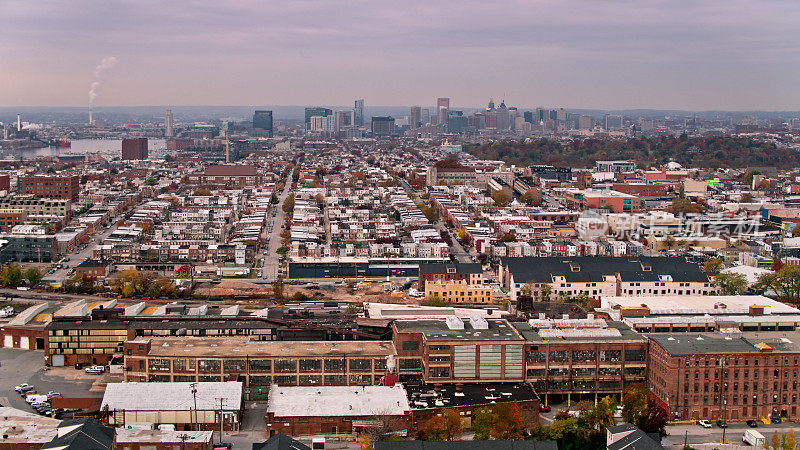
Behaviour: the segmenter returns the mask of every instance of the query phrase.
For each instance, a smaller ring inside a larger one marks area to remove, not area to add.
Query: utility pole
[[[215,398],[215,400],[219,400],[220,404],[219,417],[219,443],[221,444],[223,440],[223,428],[224,430],[223,422],[224,424],[223,417],[223,412],[224,410],[223,405],[225,400],[226,399],[221,397],[219,398]]]
[[[194,421],[193,419],[195,431],[199,431],[199,426],[198,422],[197,409],[196,397],[197,391],[197,383],[192,383],[190,384],[191,388],[191,392],[193,396],[194,402]],[[190,414],[190,418],[191,420],[191,416]]]

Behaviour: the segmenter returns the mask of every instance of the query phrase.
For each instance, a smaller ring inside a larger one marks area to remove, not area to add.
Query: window
[[[344,359],[327,359],[324,361],[325,371],[328,372],[344,371]]]
[[[275,372],[292,372],[296,371],[296,359],[277,359],[274,363],[275,368]]]
[[[407,341],[402,343],[402,350],[405,351],[418,351],[419,349],[419,343],[415,341]]]
[[[317,359],[300,359],[299,362],[300,372],[314,372],[321,371],[322,367],[322,361]]]
[[[353,359],[349,361],[349,369],[352,371],[371,371],[371,359]]]
[[[220,360],[200,359],[198,362],[198,368],[200,372],[219,372],[221,367]]]
[[[250,359],[249,362],[249,370],[252,372],[269,372],[271,369],[271,361],[266,359]]]
[[[170,363],[169,359],[150,359],[148,362],[148,371],[170,371]]]
[[[223,365],[225,372],[240,373],[246,371],[246,365],[244,360],[224,360]]]

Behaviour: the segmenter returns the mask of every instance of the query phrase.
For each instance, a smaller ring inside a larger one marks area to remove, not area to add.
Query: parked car
[[[58,397],[62,397],[60,393],[55,391],[50,391],[47,393],[47,397],[50,399]]]
[[[703,420],[705,419],[697,421],[699,422],[696,423],[704,428],[712,428],[712,427],[711,423],[707,420]]]
[[[540,403],[539,411],[542,412],[551,412],[551,407],[546,405],[541,405]]]
[[[774,424],[778,424],[782,423],[782,419],[781,418],[776,416],[777,417],[772,417],[771,422]]]
[[[84,369],[85,373],[96,374],[100,374],[104,373],[105,369],[103,366],[91,366]]]
[[[34,389],[34,386],[27,383],[22,383],[14,387],[16,392],[21,392],[26,390],[30,390]]]
[[[758,426],[758,422],[754,420],[747,420],[746,423],[749,427],[753,428],[757,428]]]
[[[716,424],[719,428],[727,428],[728,426],[726,422],[722,420],[718,420],[717,419]]]

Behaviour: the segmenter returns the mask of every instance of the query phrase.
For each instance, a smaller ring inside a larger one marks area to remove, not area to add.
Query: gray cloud
[[[120,58],[119,70],[106,83],[100,104],[350,104],[354,97],[365,97],[370,104],[431,104],[437,95],[451,96],[455,105],[474,106],[484,103],[489,96],[507,96],[509,104],[612,108],[635,107],[711,109],[800,109],[800,93],[792,76],[800,69],[800,4],[787,0],[629,1],[625,0],[499,1],[450,0],[393,2],[360,0],[342,1],[177,1],[5,0],[0,17],[0,84],[12,87],[0,93],[0,104],[78,105],[85,103],[85,86],[91,82],[91,69],[107,54]]]

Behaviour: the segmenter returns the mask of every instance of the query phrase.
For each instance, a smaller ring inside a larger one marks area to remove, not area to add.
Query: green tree
[[[284,200],[282,207],[283,212],[288,213],[292,212],[295,206],[295,195],[296,194],[292,193]]]
[[[445,302],[436,294],[435,294],[429,298],[425,299],[424,301],[420,302],[420,305],[425,306],[436,307],[440,307],[445,306]]]
[[[144,183],[144,184],[148,186],[152,186],[156,184],[156,179],[152,178],[147,178]]]
[[[277,249],[276,248],[276,253],[281,256],[285,257],[286,255],[290,250],[290,248],[286,246],[282,246]]]
[[[747,289],[748,283],[745,275],[739,273],[729,272],[724,273],[720,273],[714,276],[714,284],[721,289],[722,295],[740,295]]]
[[[542,300],[545,301],[549,301],[552,290],[552,286],[548,283],[546,283],[541,285],[540,294]]]
[[[473,440],[488,440],[490,437],[490,433],[497,419],[497,415],[489,408],[479,408],[474,411],[471,426],[474,433]]]
[[[23,277],[21,268],[18,264],[14,263],[7,263],[0,271],[0,284],[5,287],[10,287],[14,288],[18,287],[21,283]]]
[[[42,280],[43,276],[41,272],[38,268],[34,267],[30,267],[23,272],[22,276],[28,283],[28,285],[32,287],[38,285],[41,280]]]
[[[271,195],[270,199],[270,203],[273,204],[277,204],[279,203],[279,199],[277,195],[276,195],[274,191]]]

